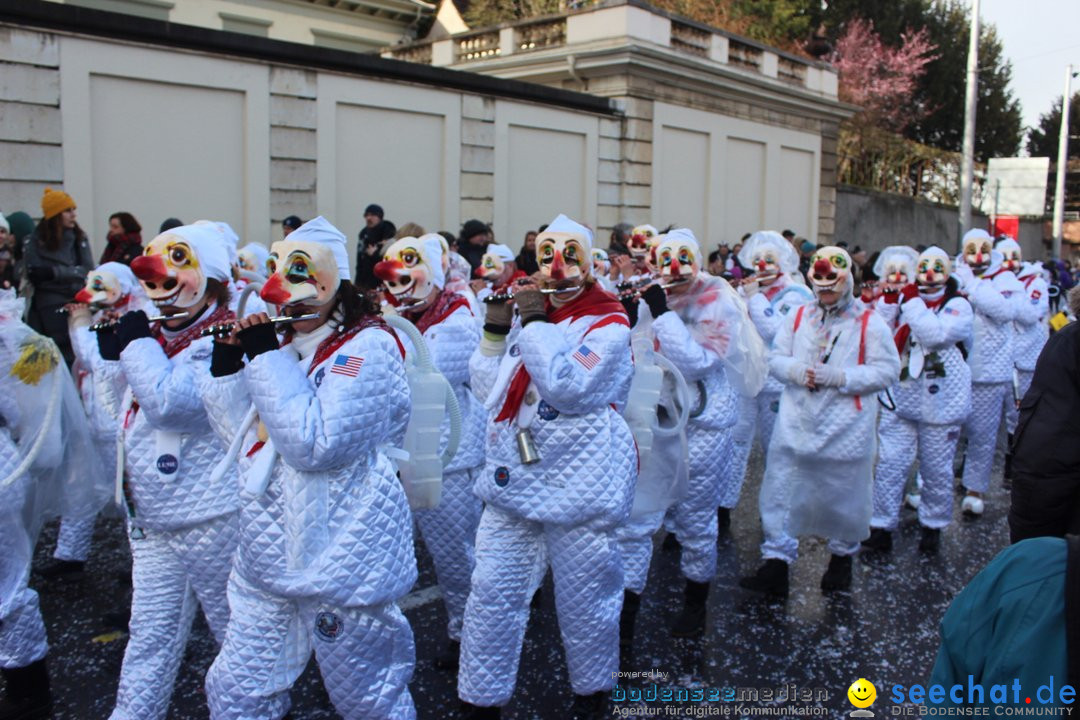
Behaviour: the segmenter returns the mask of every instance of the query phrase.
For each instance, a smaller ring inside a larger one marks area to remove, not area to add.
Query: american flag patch
[[[951,315],[959,315],[960,311],[953,307],[946,307],[944,310],[945,313]]]
[[[358,375],[364,361],[362,357],[343,355],[340,354],[336,356],[330,371],[333,374],[343,375],[354,378]]]
[[[586,346],[582,344],[572,357],[590,371],[600,362],[600,357],[594,352]]]

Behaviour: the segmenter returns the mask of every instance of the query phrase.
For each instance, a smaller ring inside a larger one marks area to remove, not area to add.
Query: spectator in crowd
[[[365,208],[364,215],[365,225],[361,230],[358,237],[357,260],[356,272],[358,285],[365,289],[373,289],[379,287],[380,281],[374,276],[374,266],[382,259],[382,250],[384,242],[393,239],[396,233],[396,228],[393,223],[385,219],[384,209],[378,204],[370,204]]]
[[[492,242],[492,234],[489,226],[477,219],[471,219],[463,225],[458,241],[458,253],[468,261],[472,270],[475,271],[480,265],[487,246]]]
[[[724,260],[719,250],[714,250],[708,256],[708,262],[707,269],[710,274],[720,278],[726,271]]]
[[[1080,533],[1080,444],[1076,443],[1076,430],[1080,425],[1080,323],[1070,323],[1050,336],[1037,362],[1031,385],[1020,404],[1019,417],[1012,444],[1012,501],[1009,513],[1010,534],[1012,542],[1040,536],[1062,537],[1067,533]],[[1074,315],[1080,308],[1080,289],[1074,289],[1068,293],[1068,302]]]
[[[133,215],[127,212],[117,212],[110,216],[106,247],[102,254],[99,265],[108,262],[117,262],[128,266],[134,258],[140,256],[143,251],[141,233],[141,227]]]
[[[0,212],[0,289],[17,289],[17,279],[15,274],[13,249],[14,239],[10,231],[10,226],[6,218]]]
[[[532,275],[540,270],[536,258],[536,240],[538,233],[531,230],[526,233],[524,240],[522,249],[515,259],[516,267],[528,275]]]
[[[290,233],[299,228],[303,224],[303,220],[299,217],[295,215],[290,215],[282,220],[282,238],[287,237]]]
[[[9,214],[6,219],[10,229],[10,233],[13,245],[14,262],[19,263],[22,258],[22,248],[24,239],[29,236],[33,232],[35,225],[34,221],[28,213],[20,211]]]
[[[809,270],[811,257],[817,249],[814,244],[802,238],[796,238],[794,242],[796,248],[800,254],[799,274],[805,276]]]
[[[793,231],[789,229],[784,229],[781,234],[787,241],[792,243],[795,247],[797,251],[799,248],[798,239]]]
[[[164,220],[159,227],[159,234],[167,232],[167,231],[184,225],[183,221],[175,217],[171,217]]]
[[[84,284],[86,276],[94,266],[88,238],[76,222],[76,203],[67,193],[46,187],[42,200],[43,219],[32,234],[24,241],[22,253],[28,279],[33,288],[27,322],[34,330],[51,338],[57,344],[69,367],[74,359],[68,328],[67,318],[56,310],[71,301]]]
[[[634,227],[628,223],[619,223],[613,229],[610,236],[608,251],[609,258],[613,259],[617,255],[629,256],[628,240]]]
[[[14,241],[12,236],[9,222],[1,212],[0,215],[0,247],[10,246]]]
[[[400,239],[406,237],[411,237],[418,238],[427,233],[426,230],[418,224],[414,222],[407,222],[398,228],[394,236],[394,240]]]

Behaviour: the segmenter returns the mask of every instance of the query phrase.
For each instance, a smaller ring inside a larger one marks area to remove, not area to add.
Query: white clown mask
[[[610,260],[607,251],[601,248],[592,248],[593,276],[603,276],[607,275],[610,269]]]
[[[820,297],[821,293],[830,291],[839,293],[841,297],[852,292],[853,280],[851,273],[852,262],[850,257],[844,249],[834,246],[826,246],[815,251],[811,259],[811,265],[807,273],[807,277],[816,296]]]
[[[628,243],[628,249],[632,258],[639,261],[649,259],[650,253],[659,244],[659,234],[656,228],[650,225],[646,224],[633,228]]]
[[[188,225],[172,229],[155,237],[144,250],[144,254],[131,262],[131,270],[140,281],[149,298],[155,305],[182,308],[192,307],[200,302],[205,294],[208,278],[227,283],[231,276],[229,257],[217,231],[205,226]]]
[[[921,293],[932,294],[943,288],[952,272],[952,260],[945,251],[935,246],[929,248],[919,255],[917,263],[916,280]]]
[[[975,229],[969,231],[963,236],[962,247],[962,258],[976,276],[982,276],[991,265],[992,259],[993,239],[985,230]]]
[[[799,256],[790,243],[781,234],[774,231],[759,231],[754,233],[747,240],[739,254],[739,262],[754,271],[754,277],[761,286],[768,287],[775,283],[782,275],[797,271],[799,264]]]
[[[137,282],[129,267],[120,263],[111,262],[103,264],[89,273],[84,287],[75,296],[75,302],[102,308],[112,307],[123,302],[135,289]]]
[[[241,270],[258,275],[265,279],[268,275],[269,271],[267,267],[267,262],[269,258],[269,252],[265,246],[257,243],[249,243],[238,250],[238,265]]]
[[[376,264],[373,272],[380,279],[396,305],[415,306],[423,303],[444,287],[445,280],[441,237],[433,232],[419,237],[404,237],[391,244],[386,250],[383,260]]]
[[[884,249],[880,254],[874,266],[874,274],[878,276],[886,288],[897,290],[915,281],[917,264],[919,259],[918,251],[906,246],[891,246]]]
[[[542,276],[549,287],[564,287],[581,286],[592,271],[592,233],[588,229],[563,215],[559,215],[537,238],[536,255]]]
[[[487,246],[486,253],[482,256],[480,265],[475,272],[475,276],[496,284],[507,275],[507,264],[515,260],[512,250],[508,246],[499,244],[492,244]]]
[[[327,246],[318,243],[297,241],[287,239],[273,243],[267,263],[267,268],[270,274],[259,296],[267,302],[282,307],[299,304],[314,306],[324,305],[332,299],[341,283],[333,253]]]
[[[1002,255],[1002,268],[1017,274],[1021,271],[1023,263],[1022,258],[1022,251],[1020,245],[1014,240],[1009,237],[1004,240],[998,242],[996,248]]]
[[[675,229],[665,235],[656,252],[658,270],[663,284],[670,287],[677,286],[685,286],[699,275],[701,264],[701,254],[700,247],[693,234],[689,229]]]

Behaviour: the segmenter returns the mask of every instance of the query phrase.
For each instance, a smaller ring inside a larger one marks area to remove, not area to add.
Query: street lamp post
[[[979,2],[979,0],[973,0],[971,10],[970,35],[967,69],[965,104],[965,114],[960,185],[959,231],[957,240],[958,246],[963,235],[971,227],[972,197],[973,193],[975,128],[978,93]]]
[[[1068,159],[1069,119],[1071,100],[1071,81],[1074,74],[1073,65],[1069,64],[1066,69],[1064,94],[1063,96],[1055,186],[1052,232],[1052,255],[1054,259],[1060,259],[1063,236],[1063,222],[1065,198],[1064,191]]]

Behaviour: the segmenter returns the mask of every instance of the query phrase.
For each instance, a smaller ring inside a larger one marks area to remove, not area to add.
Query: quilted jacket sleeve
[[[125,376],[140,407],[140,412],[145,412],[150,425],[156,429],[178,432],[192,432],[205,430],[207,422],[206,411],[199,392],[199,377],[210,373],[211,348],[209,339],[196,342],[171,360],[154,338],[140,338],[130,343],[121,354],[120,360]]]
[[[910,326],[913,338],[926,349],[933,351],[953,346],[969,337],[971,333],[973,320],[971,306],[965,299],[958,297],[949,300],[939,313],[930,310],[921,298],[915,298],[906,302],[902,307],[902,321]]]
[[[975,310],[982,313],[995,321],[1004,323],[1014,320],[1015,304],[1010,298],[1006,298],[994,285],[991,280],[976,279],[966,288],[969,299]]]
[[[506,339],[494,340],[489,337],[485,336],[480,341],[469,360],[470,385],[474,394],[481,403],[486,402],[491,389],[495,384],[500,364],[506,349]]]
[[[581,342],[572,345],[560,326],[545,322],[534,322],[524,328],[518,337],[524,363],[542,398],[560,412],[576,415],[589,413],[611,404],[624,405],[633,369],[630,348],[630,328],[620,323],[612,323],[587,333]],[[574,358],[585,347],[590,354],[589,358],[595,362],[590,369],[583,360]]]
[[[714,352],[698,343],[692,336],[689,329],[675,312],[668,311],[653,322],[653,330],[664,356],[674,364],[688,382],[694,382],[716,372],[721,358]]]
[[[335,469],[352,462],[390,440],[391,433],[404,424],[401,419],[409,414],[410,396],[400,353],[392,336],[380,329],[372,328],[360,332],[341,347],[336,354],[362,359],[357,377],[327,371],[321,384],[317,388],[291,354],[283,350],[262,353],[253,359],[244,370],[250,394],[269,435],[282,459],[295,469],[312,472]]]
[[[797,313],[790,313],[786,318],[774,337],[771,349],[768,356],[769,370],[772,376],[784,384],[792,384],[791,374],[794,366],[805,362],[794,357],[794,324]]]
[[[100,357],[97,345],[97,340],[94,333],[89,330],[89,321],[69,327],[69,334],[73,351],[80,364],[86,369],[93,370]]]
[[[430,328],[426,337],[435,368],[454,386],[469,382],[470,377],[469,364],[470,351],[478,345],[481,331],[469,309],[462,306],[441,323]]]
[[[251,399],[248,393],[247,386],[241,371],[221,377],[213,377],[209,372],[200,378],[200,389],[210,424],[225,446],[229,446],[243,421],[251,404]]]
[[[860,365],[852,365],[844,368],[846,383],[839,390],[842,394],[865,395],[878,392],[890,386],[899,380],[900,368],[900,359],[891,333],[884,321],[877,314],[870,312],[867,324],[865,342],[865,362]]]
[[[1040,277],[1035,279],[1028,287],[1024,288],[1024,292],[1020,293],[1021,301],[1017,305],[1017,312],[1015,320],[1018,324],[1029,327],[1036,324],[1049,315],[1049,299],[1047,282]]]
[[[764,293],[758,292],[746,301],[747,309],[754,325],[767,347],[771,344],[782,323],[784,316],[774,311],[769,300],[765,297]]]

